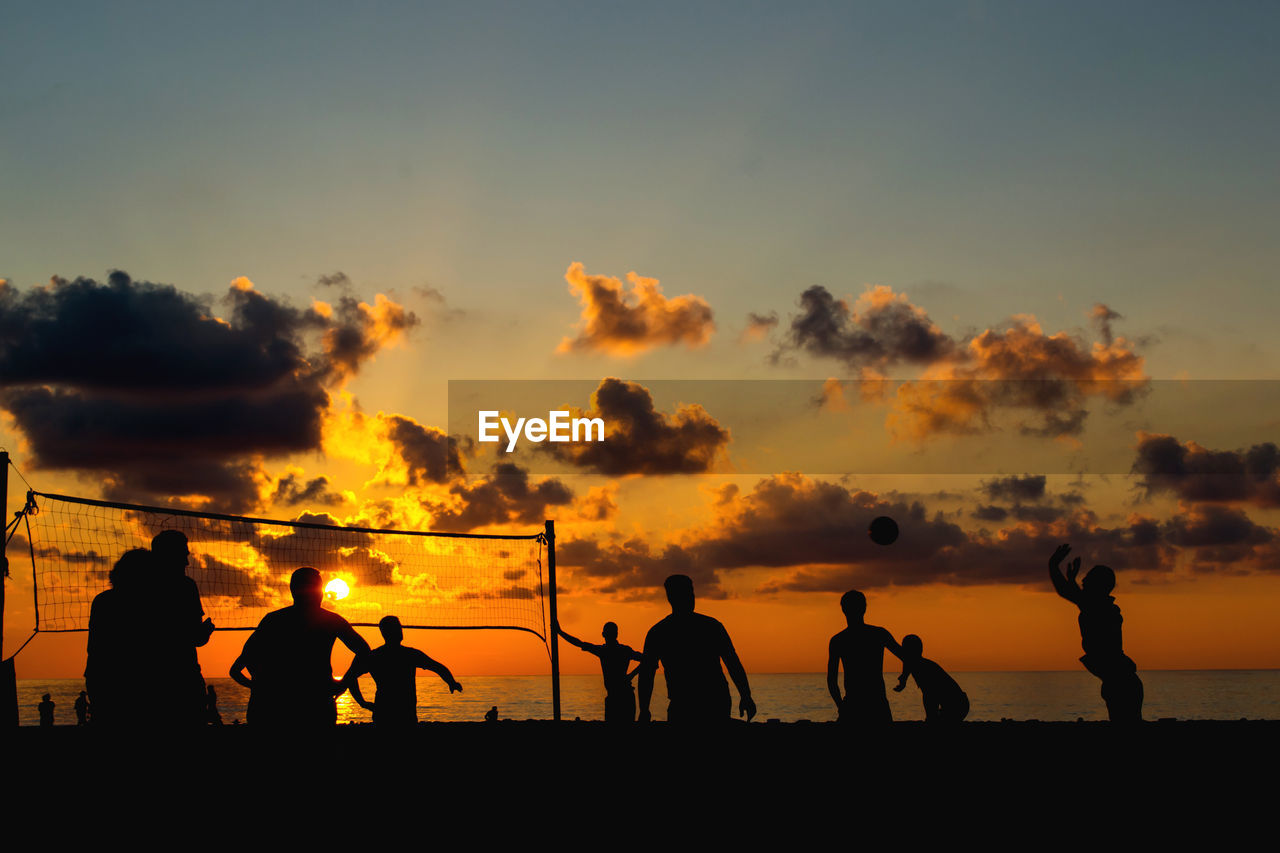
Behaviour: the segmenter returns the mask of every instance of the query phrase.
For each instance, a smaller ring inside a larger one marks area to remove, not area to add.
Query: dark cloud
[[[398,563],[380,547],[375,534],[347,529],[330,531],[313,527],[274,528],[287,531],[280,536],[266,530],[259,531],[254,541],[254,547],[277,573],[286,580],[293,571],[302,566],[311,566],[323,572],[344,572],[354,576],[359,584],[383,586],[394,583],[393,572]],[[343,522],[331,514],[322,512],[303,512],[292,520],[305,524],[339,528]]]
[[[344,503],[343,495],[330,491],[328,477],[321,476],[302,483],[296,473],[290,473],[278,480],[271,502],[295,506],[302,503],[325,506],[335,506]]]
[[[545,478],[531,485],[527,469],[511,463],[500,463],[493,466],[492,473],[474,483],[456,482],[448,489],[453,498],[451,503],[425,503],[433,518],[433,530],[463,532],[486,526],[516,523],[533,526],[543,524],[549,513],[548,508],[571,504],[574,493],[558,478]]]
[[[699,405],[684,405],[670,416],[656,410],[650,392],[640,384],[607,377],[592,394],[591,408],[586,413],[573,410],[573,417],[602,418],[605,424],[605,440],[591,442],[543,443],[540,450],[585,469],[610,476],[633,474],[681,474],[700,473],[712,471],[730,439],[730,433]]]
[[[724,598],[726,594],[713,568],[696,560],[687,550],[678,545],[668,545],[655,553],[644,540],[634,538],[624,542],[603,544],[594,540],[578,540],[556,545],[557,564],[575,569],[574,578],[586,582],[597,592],[618,594],[625,599],[650,598],[654,589],[661,589],[664,579],[673,574],[684,574],[693,578],[696,596],[704,598]]]
[[[223,299],[229,321],[214,316],[212,298],[186,294],[169,285],[135,281],[123,272],[113,272],[104,284],[85,278],[53,280],[49,286],[21,292],[9,284],[0,285],[0,407],[9,412],[32,447],[34,467],[95,472],[113,498],[152,504],[188,494],[211,498],[214,508],[240,512],[260,504],[264,477],[257,459],[318,449],[329,392],[417,321],[415,317],[381,295],[372,306],[344,296],[336,309],[322,303],[302,310],[258,293],[247,279],[236,279]]]
[[[630,356],[659,345],[684,344],[693,348],[706,344],[714,330],[711,307],[701,297],[690,295],[668,298],[662,292],[658,280],[639,276],[634,272],[628,273],[627,280],[632,289],[628,292],[620,280],[613,277],[586,274],[582,264],[574,262],[565,274],[571,290],[581,301],[582,310],[577,337],[564,339],[558,347],[558,352],[597,351],[612,355]]]
[[[1138,436],[1137,455],[1131,471],[1140,477],[1138,484],[1147,496],[1168,492],[1187,502],[1246,502],[1265,507],[1280,506],[1280,448],[1270,442],[1254,445],[1246,450],[1222,451],[1208,449],[1192,441],[1181,443],[1174,436],[1141,432]]]
[[[1042,475],[1025,475],[1023,476],[1011,476],[985,481],[982,485],[982,490],[991,500],[1035,501],[1042,499],[1046,492],[1046,477]]]
[[[401,415],[392,415],[385,418],[389,438],[407,465],[408,482],[412,485],[422,485],[428,483],[442,484],[455,477],[466,475],[457,439],[436,428],[423,426],[412,419]]]
[[[186,573],[194,579],[202,595],[206,600],[212,596],[225,596],[234,598],[240,607],[272,607],[279,606],[289,599],[287,576],[281,577],[264,576],[247,569],[226,562],[209,554],[199,554],[192,557]]]
[[[1280,547],[1275,529],[1261,526],[1251,520],[1242,510],[1215,504],[1203,504],[1184,509],[1165,524],[1165,536],[1171,543],[1191,552],[1191,567],[1198,571],[1219,571],[1239,573],[1260,569],[1274,571],[1280,567]]]
[[[878,287],[864,294],[852,307],[843,300],[838,300],[822,286],[816,285],[804,291],[800,298],[801,313],[792,318],[787,342],[776,356],[789,349],[800,350],[817,357],[837,359],[852,369],[879,371],[899,363],[931,364],[945,358],[955,347],[954,341],[934,324],[923,310],[911,304],[904,296],[894,295],[888,287]]]
[[[316,283],[323,287],[331,287],[348,288],[351,284],[351,280],[345,272],[339,271],[333,273],[319,276]]]

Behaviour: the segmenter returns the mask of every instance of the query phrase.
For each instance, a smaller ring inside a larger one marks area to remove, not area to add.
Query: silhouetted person
[[[74,704],[74,708],[77,718],[77,726],[83,726],[88,724],[89,716],[89,704],[86,691],[81,691]]]
[[[189,564],[188,538],[178,530],[164,530],[152,539],[151,547],[158,573],[152,585],[153,605],[150,617],[157,654],[151,685],[161,722],[183,725],[199,725],[205,722],[205,687],[196,649],[207,644],[214,628],[212,621],[205,618],[198,586],[185,572]]]
[[[208,685],[207,690],[205,709],[205,722],[210,725],[222,725],[223,723],[220,713],[217,706],[217,695],[214,685]]]
[[[117,561],[109,573],[110,588],[97,595],[92,601],[89,623],[85,677],[86,689],[92,704],[94,726],[142,725],[140,719],[130,719],[128,709],[149,686],[151,675],[156,666],[155,644],[149,630],[149,586],[157,574],[152,553],[143,547],[126,551]]]
[[[663,583],[673,612],[652,627],[646,637],[639,677],[639,720],[646,723],[650,718],[650,703],[656,668],[661,663],[667,684],[669,721],[685,723],[724,722],[731,718],[731,695],[720,664],[722,660],[740,695],[739,711],[750,721],[756,712],[746,674],[724,626],[714,618],[694,612],[694,591],[692,579],[684,575],[672,575]]]
[[[490,710],[485,713],[484,718],[485,722],[497,722],[499,718],[499,713],[498,706],[492,706]]]
[[[51,699],[51,694],[45,693],[42,697],[42,701],[37,705],[40,719],[40,724],[42,727],[54,725],[54,712],[55,704]]]
[[[849,626],[830,640],[827,683],[829,691],[838,708],[840,722],[859,724],[877,724],[893,722],[885,688],[883,676],[883,653],[886,648],[902,660],[903,651],[887,629],[866,624],[864,620],[867,605],[865,595],[852,589],[843,595],[840,604]],[[844,670],[844,696],[839,689],[839,669],[842,665]]]
[[[607,622],[603,627],[602,636],[605,641],[601,646],[583,642],[561,630],[559,634],[569,643],[599,658],[606,691],[605,708],[605,721],[610,722],[634,722],[636,714],[636,701],[631,679],[640,669],[628,673],[629,665],[632,661],[643,662],[643,656],[630,647],[617,641],[618,627],[614,622]]]
[[[378,624],[385,643],[354,661],[348,675],[350,690],[354,699],[363,707],[373,712],[373,722],[380,726],[411,726],[417,722],[416,671],[422,669],[436,672],[453,693],[462,691],[462,685],[455,680],[448,668],[417,649],[403,645],[403,626],[396,616],[386,616]],[[358,685],[358,676],[367,672],[373,677],[376,687],[375,700],[371,703],[365,700]]]
[[[323,581],[316,568],[304,567],[293,572],[290,583],[294,604],[267,614],[246,642],[240,655],[232,665],[229,676],[252,691],[246,713],[247,722],[261,726],[309,728],[332,726],[336,721],[335,698],[346,690],[351,678],[350,669],[342,681],[333,680],[331,656],[334,641],[340,639],[358,658],[370,652],[369,645],[342,616],[323,609]]]
[[[915,634],[904,636],[901,644],[903,669],[898,683],[894,688],[895,692],[902,692],[909,676],[913,677],[922,694],[926,722],[962,722],[970,710],[968,697],[953,678],[937,663],[922,656],[922,640]]]
[[[1115,574],[1108,566],[1097,565],[1089,571],[1081,585],[1076,582],[1082,562],[1079,556],[1071,562],[1064,577],[1060,567],[1070,550],[1069,544],[1062,544],[1049,559],[1049,573],[1057,594],[1078,606],[1082,644],[1085,654],[1079,659],[1087,670],[1101,680],[1101,694],[1107,706],[1110,720],[1114,722],[1140,722],[1144,690],[1134,662],[1123,652],[1121,611],[1111,593],[1115,586]]]

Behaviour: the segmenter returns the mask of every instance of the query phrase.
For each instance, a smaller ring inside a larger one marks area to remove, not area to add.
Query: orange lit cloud
[[[582,310],[577,337],[562,339],[557,352],[596,351],[615,356],[634,356],[656,346],[680,344],[698,348],[706,344],[714,330],[711,307],[701,297],[690,295],[668,298],[662,292],[657,279],[643,277],[633,272],[626,274],[631,291],[618,278],[586,274],[583,264],[576,262],[570,265],[565,275],[570,290],[581,302]]]

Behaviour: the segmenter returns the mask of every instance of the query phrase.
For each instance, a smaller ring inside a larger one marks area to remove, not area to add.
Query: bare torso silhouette
[[[837,662],[844,672],[844,698],[839,703],[839,719],[845,722],[892,722],[892,716],[887,697],[883,676],[884,652],[886,648],[896,650],[898,646],[889,631],[881,627],[864,624],[854,624],[833,636],[829,646],[829,684],[833,679]]]
[[[247,715],[249,722],[274,725],[315,725],[332,724],[336,718],[334,692],[337,685],[333,678],[331,656],[334,642],[341,637],[345,641],[354,636],[357,643],[364,642],[344,618],[326,610],[295,605],[267,614],[246,643],[240,659],[252,676],[251,695]]]
[[[721,657],[737,658],[726,629],[717,619],[694,612],[671,613],[651,628],[645,640],[644,657],[655,664],[661,662],[666,682],[669,702],[668,719],[674,721],[685,719],[725,719],[731,714],[731,696],[721,664]]]

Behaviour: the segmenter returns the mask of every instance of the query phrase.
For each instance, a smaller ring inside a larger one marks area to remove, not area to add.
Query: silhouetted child
[[[447,667],[431,658],[420,650],[403,645],[403,626],[396,616],[385,616],[378,625],[384,639],[384,644],[356,660],[348,674],[351,694],[358,704],[373,712],[373,722],[380,726],[411,726],[417,722],[416,670],[423,669],[435,672],[450,689],[450,693],[463,691],[462,685],[455,680]],[[372,675],[376,686],[375,700],[371,703],[365,700],[356,679],[366,672]]]
[[[1062,544],[1049,559],[1049,573],[1054,586],[1059,595],[1077,605],[1080,611],[1078,619],[1084,653],[1080,660],[1087,670],[1102,680],[1101,693],[1107,706],[1110,720],[1114,722],[1141,722],[1141,708],[1144,696],[1143,684],[1137,674],[1136,664],[1123,652],[1121,612],[1111,593],[1115,586],[1115,572],[1107,566],[1097,564],[1086,576],[1082,584],[1075,582],[1082,564],[1079,556],[1069,564],[1065,578],[1059,566],[1070,551],[1069,544]]]
[[[883,653],[886,648],[902,660],[904,652],[886,629],[865,624],[866,599],[863,593],[852,589],[841,597],[841,606],[849,626],[832,637],[829,647],[828,676],[827,680],[829,691],[836,704],[841,722],[878,724],[892,722],[892,716],[884,686],[883,671]],[[842,665],[844,670],[844,696],[840,693],[839,670]]]
[[[573,645],[599,658],[606,691],[605,708],[605,721],[610,722],[634,722],[636,715],[636,698],[630,680],[639,672],[639,668],[628,674],[630,662],[643,662],[643,655],[626,645],[618,642],[618,626],[613,622],[606,622],[602,629],[603,645],[586,643],[560,630],[560,636]]]
[[[926,720],[930,722],[962,722],[971,708],[967,696],[952,677],[937,663],[922,656],[922,640],[913,634],[905,636],[901,644],[903,668],[898,683],[894,688],[895,692],[902,692],[907,682],[908,676],[912,676],[921,691]]]
[[[485,713],[484,718],[485,722],[494,722],[498,721],[499,715],[498,706],[492,706],[490,710]]]
[[[38,708],[41,726],[53,726],[54,722],[54,712],[55,704],[51,699],[51,694],[45,693],[42,697],[42,702],[38,704]]]

